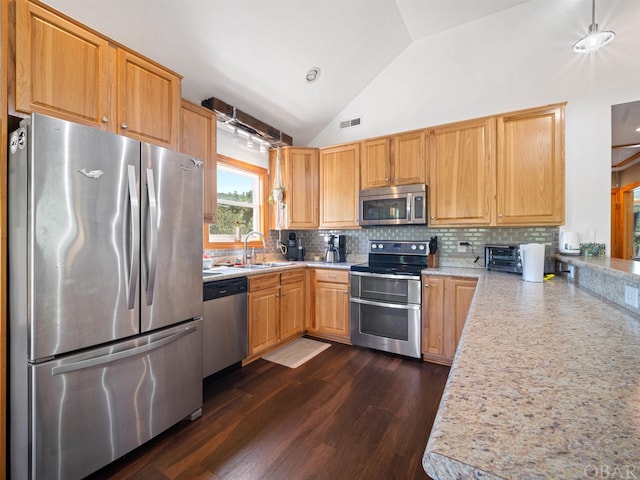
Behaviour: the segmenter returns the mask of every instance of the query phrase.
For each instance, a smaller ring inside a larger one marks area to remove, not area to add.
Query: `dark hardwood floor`
[[[227,480],[368,479],[428,479],[421,466],[423,453],[450,368],[333,342],[331,347],[296,369],[290,369],[261,359],[228,374],[205,380],[203,416],[194,422],[182,422],[148,443],[93,475],[91,479],[216,479]]]

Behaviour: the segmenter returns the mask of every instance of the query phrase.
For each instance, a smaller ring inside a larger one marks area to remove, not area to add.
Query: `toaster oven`
[[[496,270],[521,274],[523,270],[520,252],[520,246],[512,244],[508,245],[489,244],[485,244],[484,249],[484,265],[487,270]],[[545,244],[544,274],[555,273],[555,260],[553,246]]]
[[[497,270],[515,273],[522,273],[522,264],[519,245],[485,245],[484,250],[484,261],[485,267],[489,270]]]

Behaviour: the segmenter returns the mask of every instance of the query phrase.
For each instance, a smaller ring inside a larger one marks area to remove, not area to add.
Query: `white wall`
[[[517,7],[438,35],[425,38],[411,45],[356,98],[310,144],[314,146],[323,146],[520,109],[567,101],[566,120],[566,224],[561,230],[579,231],[587,241],[610,242],[610,105],[640,99],[640,0],[601,0],[597,2],[596,19],[601,28],[614,30],[617,36],[613,43],[595,54],[583,55],[572,53],[571,46],[584,35],[591,20],[591,0],[533,0]],[[339,131],[337,122],[363,115],[362,126]],[[575,19],[575,12],[583,10],[584,16]]]

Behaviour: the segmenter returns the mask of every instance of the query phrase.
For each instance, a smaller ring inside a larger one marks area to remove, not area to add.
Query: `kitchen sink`
[[[268,262],[261,264],[257,264],[235,265],[235,268],[255,270],[270,268],[282,266],[286,266],[290,264],[289,262]]]
[[[252,270],[269,268],[273,265],[265,264],[248,264],[246,265],[236,265],[233,267],[240,269],[247,269]]]

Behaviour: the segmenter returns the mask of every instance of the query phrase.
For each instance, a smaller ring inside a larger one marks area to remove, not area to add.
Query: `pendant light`
[[[594,52],[609,43],[614,39],[615,35],[614,31],[598,31],[598,26],[595,20],[595,0],[592,0],[592,22],[589,27],[588,34],[583,38],[573,45],[573,51],[579,53],[589,53]]]

